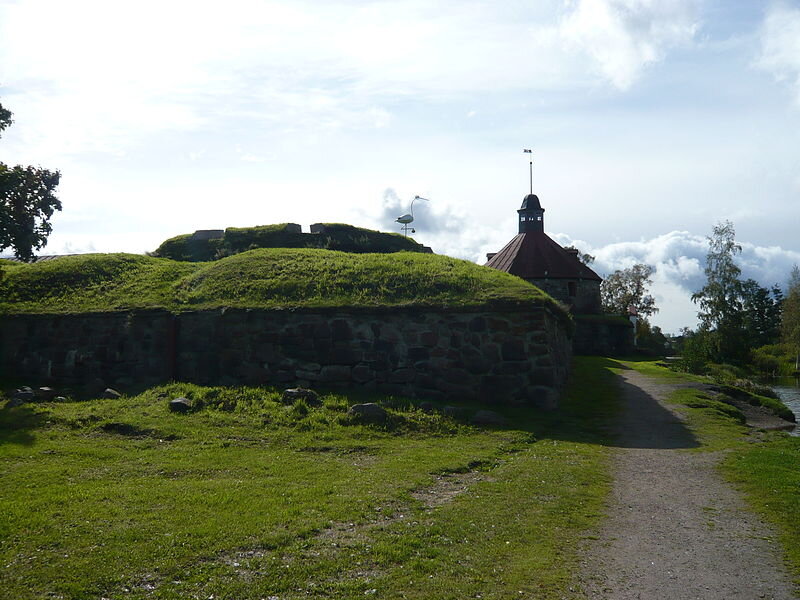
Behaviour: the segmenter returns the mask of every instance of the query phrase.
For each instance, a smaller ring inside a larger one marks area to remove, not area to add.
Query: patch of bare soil
[[[642,599],[695,600],[752,600],[757,599],[790,600],[796,591],[782,566],[773,531],[747,509],[740,495],[718,475],[716,466],[722,456],[717,453],[692,453],[684,450],[700,445],[679,417],[662,402],[678,386],[658,383],[629,369],[621,380],[624,409],[617,426],[619,449],[615,458],[615,480],[607,518],[592,541],[585,546],[578,581],[587,598],[615,600]]]

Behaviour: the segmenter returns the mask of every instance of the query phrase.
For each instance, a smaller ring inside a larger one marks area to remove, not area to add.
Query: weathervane
[[[523,152],[526,153],[531,154],[529,166],[530,176],[530,193],[533,194],[532,185],[532,150],[530,149],[524,149]]]
[[[402,215],[396,219],[396,223],[397,222],[402,224],[401,230],[407,238],[409,229],[413,235],[416,229],[410,228],[410,224],[414,221],[413,211],[413,207],[414,201],[419,200],[429,201],[429,200],[420,196],[416,195],[415,196],[411,203],[410,209],[410,213]]]

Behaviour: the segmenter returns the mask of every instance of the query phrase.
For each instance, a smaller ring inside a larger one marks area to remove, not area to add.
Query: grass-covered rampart
[[[235,254],[258,248],[316,248],[357,253],[425,252],[424,246],[409,238],[396,233],[388,233],[342,224],[329,223],[321,224],[323,231],[319,233],[302,233],[287,223],[243,228],[228,227],[221,238],[209,239],[199,238],[192,234],[183,234],[164,241],[154,252],[153,256],[182,261],[200,262],[214,260]]]
[[[7,269],[0,283],[0,311],[7,313],[67,313],[159,308],[175,311],[224,307],[252,308],[389,307],[407,306],[454,308],[552,306],[560,314],[565,314],[550,297],[537,288],[514,276],[465,261],[437,255],[403,252],[388,254],[358,254],[316,249],[294,249],[276,248],[252,250],[207,263],[194,263],[130,254],[101,254],[70,256],[31,264],[19,264]]]

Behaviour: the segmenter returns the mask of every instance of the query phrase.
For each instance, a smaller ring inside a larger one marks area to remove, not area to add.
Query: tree
[[[637,314],[644,319],[658,311],[653,297],[647,293],[648,287],[652,282],[651,277],[654,271],[653,267],[640,263],[623,270],[617,270],[607,277],[601,285],[601,301],[604,312],[623,316],[627,316],[630,312],[630,308],[634,308]]]
[[[780,337],[781,310],[783,299],[783,295],[780,287],[776,285],[769,289],[762,287],[754,279],[749,279],[741,283],[740,291],[743,315],[742,320],[745,340],[750,348],[755,348],[776,343]]]
[[[11,167],[0,161],[0,251],[10,247],[17,257],[27,260],[32,259],[34,251],[43,248],[52,229],[50,220],[56,210],[61,211],[61,203],[54,193],[60,179],[60,172],[31,166],[24,167],[19,165]],[[12,123],[11,112],[0,105],[0,133]]]
[[[795,370],[800,372],[800,270],[797,265],[794,265],[790,275],[786,296],[783,305],[781,324],[781,334],[782,340],[791,350],[795,356]]]
[[[708,237],[709,249],[706,259],[705,273],[707,280],[706,285],[699,291],[692,295],[692,300],[699,305],[700,332],[710,332],[714,358],[721,361],[742,359],[746,353],[747,346],[744,342],[740,276],[741,271],[734,261],[734,257],[741,252],[741,246],[735,242],[735,230],[731,221],[725,221],[714,226],[712,235]]]

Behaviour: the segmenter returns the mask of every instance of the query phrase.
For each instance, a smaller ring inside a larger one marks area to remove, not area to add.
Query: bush
[[[753,350],[751,354],[752,360],[752,364],[759,373],[772,376],[791,376],[794,371],[794,355],[790,348],[783,344],[774,344],[760,347]]]
[[[707,371],[707,366],[711,356],[711,346],[708,332],[699,332],[685,336],[682,350],[681,359],[675,363],[675,369],[681,371],[696,374],[705,374]]]
[[[724,364],[708,363],[706,366],[706,373],[714,379],[718,383],[728,383],[733,384],[736,380],[740,380],[746,376],[746,372],[739,367],[728,364]]]

